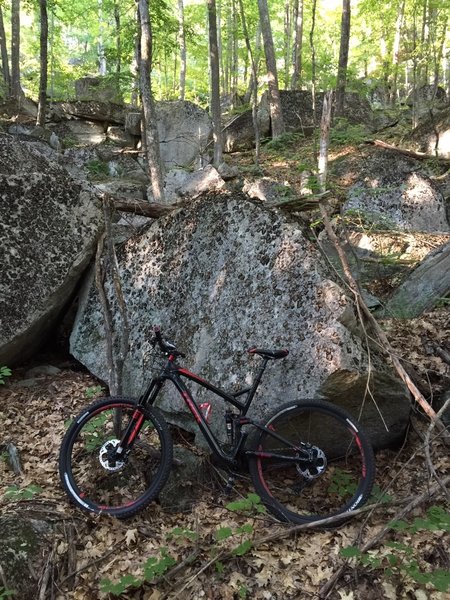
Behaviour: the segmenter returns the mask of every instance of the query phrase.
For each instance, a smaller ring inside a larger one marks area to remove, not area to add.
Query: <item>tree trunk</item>
[[[289,86],[290,75],[291,55],[291,47],[292,27],[291,8],[290,4],[290,0],[286,0],[285,5],[284,32],[284,89],[288,90]]]
[[[8,98],[11,94],[11,83],[7,49],[6,36],[4,26],[2,8],[0,4],[0,48],[2,68],[2,72],[6,95]]]
[[[209,59],[211,90],[211,113],[213,126],[214,154],[213,164],[217,167],[222,161],[222,141],[221,118],[220,95],[220,83],[219,60],[217,30],[217,17],[215,0],[207,0],[208,12],[209,46]]]
[[[179,94],[180,100],[184,101],[185,97],[186,77],[187,56],[186,51],[185,24],[184,26],[184,0],[178,0],[178,12],[179,34],[178,36],[180,52],[180,65],[179,88]]]
[[[272,131],[272,138],[274,139],[283,134],[285,130],[282,112],[279,88],[275,53],[267,0],[258,0],[258,6],[264,45],[268,78],[269,100],[270,111]]]
[[[343,0],[341,24],[341,30],[340,49],[338,69],[336,93],[336,99],[335,116],[344,116],[344,108],[345,94],[347,75],[348,56],[349,52],[350,27],[351,21],[351,11],[350,0]]]
[[[11,97],[18,102],[22,96],[22,91],[20,83],[20,0],[12,0],[11,5]]]
[[[294,15],[295,37],[293,51],[293,72],[292,76],[291,87],[293,90],[300,89],[301,85],[302,57],[303,22],[304,0],[296,0],[294,11]]]
[[[328,162],[328,153],[329,135],[331,123],[331,119],[333,95],[333,91],[327,91],[324,97],[320,131],[320,143],[318,165],[318,176],[320,191],[323,194],[326,190],[326,185]]]
[[[117,55],[116,68],[116,73],[119,85],[119,77],[121,73],[121,65],[122,43],[122,35],[121,20],[120,7],[119,3],[115,0],[114,7],[114,16],[116,36],[116,51]]]
[[[47,0],[40,0],[39,4],[40,6],[40,73],[39,96],[37,119],[36,124],[42,127],[45,125],[45,120],[47,101],[48,60],[48,25]]]
[[[426,257],[416,269],[405,280],[395,291],[393,295],[386,303],[384,312],[385,316],[400,318],[417,318],[425,311],[434,307],[439,299],[446,297],[450,290],[450,242],[439,248]]]
[[[260,153],[260,130],[257,116],[258,96],[258,84],[257,67],[250,43],[244,9],[243,0],[239,0],[240,14],[243,32],[248,54],[250,61],[252,73],[252,79],[254,82],[252,97],[252,118],[255,137],[255,165],[258,166]]]
[[[151,86],[152,44],[152,38],[151,25],[148,7],[148,0],[139,0],[139,15],[141,31],[140,58],[139,63],[140,85],[140,89],[143,117],[143,136],[145,139],[145,147],[147,159],[151,194],[149,194],[155,202],[164,202],[164,196],[163,179],[159,148],[159,143],[154,105]]]
[[[392,84],[390,92],[390,100],[392,105],[396,104],[397,96],[398,75],[399,67],[399,61],[400,49],[401,35],[403,26],[405,6],[405,0],[400,0],[400,3],[398,11],[398,15],[396,23],[396,28],[393,47],[393,71]]]
[[[317,4],[317,0],[313,0],[312,9],[312,14],[311,27],[310,31],[309,36],[311,51],[311,86],[312,100],[313,120],[315,126],[317,122],[316,107],[316,61],[315,54],[314,35],[316,15]]]

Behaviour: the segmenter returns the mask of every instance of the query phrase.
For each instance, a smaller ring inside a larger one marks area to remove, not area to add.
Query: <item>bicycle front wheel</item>
[[[122,398],[107,398],[90,406],[73,421],[65,435],[60,449],[59,466],[61,482],[70,499],[78,506],[87,511],[112,515],[121,518],[127,518],[141,510],[157,497],[168,478],[172,464],[173,446],[168,426],[159,411],[153,407],[138,408],[133,400]],[[112,462],[109,458],[117,447],[131,419],[140,422],[139,433],[135,439],[129,452],[123,459]]]
[[[267,431],[258,430],[255,435],[249,455],[249,467],[255,489],[268,509],[280,520],[301,524],[342,514],[344,521],[346,512],[362,506],[369,496],[373,485],[375,473],[375,462],[371,443],[357,422],[345,411],[328,402],[312,400],[283,405],[265,424]]]

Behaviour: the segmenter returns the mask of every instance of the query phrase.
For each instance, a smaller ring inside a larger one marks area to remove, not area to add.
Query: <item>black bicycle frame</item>
[[[233,394],[227,392],[217,387],[186,369],[175,364],[175,355],[170,355],[165,366],[157,377],[153,378],[147,390],[139,399],[137,406],[153,405],[166,380],[171,381],[176,387],[196,421],[208,444],[214,453],[231,466],[236,465],[236,460],[243,447],[248,434],[239,428],[239,437],[235,442],[230,453],[225,453],[219,442],[209,426],[202,413],[182,379],[183,377],[196,383],[220,397],[226,402],[239,409],[239,414],[236,418],[239,425],[252,425],[284,443],[288,442],[282,436],[251,419],[246,416],[258,387],[268,362],[268,358],[263,358],[263,362],[250,387],[244,388]],[[130,449],[130,445],[137,436],[144,419],[142,414],[136,411],[115,454],[120,455],[123,447]],[[303,459],[299,456],[284,456],[269,452],[247,451],[248,455],[276,458],[294,462],[310,459],[310,450],[301,444],[295,449],[304,454]],[[237,397],[246,394],[245,401],[238,401]]]

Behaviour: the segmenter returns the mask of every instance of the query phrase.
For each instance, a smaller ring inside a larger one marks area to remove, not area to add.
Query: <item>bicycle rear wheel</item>
[[[250,448],[253,453],[249,458],[249,468],[255,489],[268,509],[280,520],[300,524],[342,514],[345,520],[345,513],[362,506],[369,496],[373,485],[375,474],[375,461],[372,446],[358,423],[345,411],[328,402],[313,400],[283,405],[264,425],[271,431],[256,431]]]
[[[72,501],[78,506],[87,511],[112,515],[121,518],[127,518],[141,510],[157,497],[168,478],[172,464],[173,446],[168,426],[159,411],[153,407],[137,408],[134,400],[122,398],[107,398],[92,405],[85,410],[74,420],[66,433],[61,446],[59,460],[59,468],[62,485]],[[110,462],[109,458],[117,446],[130,420],[140,416],[144,418],[137,436],[128,455],[121,461]]]

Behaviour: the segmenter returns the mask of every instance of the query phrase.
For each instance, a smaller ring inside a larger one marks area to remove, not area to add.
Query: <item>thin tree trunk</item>
[[[286,0],[285,5],[285,12],[284,35],[284,89],[288,90],[289,86],[290,76],[291,52],[292,23],[291,15],[291,11],[290,0]]]
[[[310,33],[309,35],[311,51],[311,71],[312,69],[311,78],[312,106],[313,112],[313,120],[315,126],[317,122],[316,107],[316,61],[315,54],[314,35],[316,15],[317,4],[317,0],[313,0],[312,9],[312,19]]]
[[[47,0],[40,0],[40,73],[39,96],[37,119],[36,124],[43,127],[45,124],[45,120],[47,101],[48,60],[48,25]]]
[[[252,73],[252,78],[255,84],[253,88],[252,115],[253,126],[255,135],[255,165],[258,166],[260,153],[260,130],[257,116],[258,96],[258,84],[257,67],[251,47],[244,10],[243,0],[239,0],[240,14],[245,43],[250,61]]]
[[[216,5],[215,0],[207,0],[208,12],[209,48],[209,59],[211,90],[211,113],[213,126],[214,154],[213,164],[217,167],[222,161],[222,135],[221,118],[220,95],[220,83],[219,60],[217,30],[217,22]]]
[[[397,96],[398,75],[399,69],[399,63],[400,47],[401,37],[404,19],[405,5],[405,0],[400,0],[397,20],[393,47],[393,71],[392,84],[390,92],[390,100],[392,105],[396,104]]]
[[[340,49],[338,69],[336,93],[336,105],[335,112],[336,116],[344,116],[344,111],[345,91],[346,87],[348,59],[349,51],[350,27],[351,21],[351,11],[350,0],[343,0],[341,24],[341,30]]]
[[[148,7],[148,0],[139,0],[139,15],[141,30],[140,57],[139,65],[140,81],[140,89],[142,105],[145,145],[148,167],[152,200],[163,203],[164,199],[163,177],[159,149],[159,142],[156,121],[156,117],[151,87],[152,43],[151,25]]]
[[[5,88],[6,95],[8,98],[11,94],[11,83],[9,66],[8,57],[8,53],[4,25],[2,9],[0,4],[0,48],[2,67],[2,72]]]
[[[99,29],[98,40],[97,45],[97,49],[99,69],[99,73],[101,76],[105,76],[107,72],[107,65],[105,52],[104,39],[104,27],[103,4],[103,0],[98,0],[98,7]]]
[[[300,89],[301,85],[302,59],[303,22],[304,0],[296,0],[294,11],[295,35],[293,54],[293,72],[292,76],[291,87],[293,90]]]
[[[116,0],[114,4],[114,15],[116,35],[116,51],[117,55],[116,68],[116,73],[118,80],[121,73],[121,65],[122,43],[122,35],[121,24],[120,5]]]
[[[186,39],[185,35],[184,12],[184,0],[178,0],[178,14],[179,32],[178,36],[180,52],[180,65],[179,88],[179,94],[180,100],[184,101],[185,97],[186,79],[187,56],[186,51]]]
[[[269,100],[270,111],[272,131],[272,138],[274,139],[285,132],[284,122],[283,118],[279,88],[275,53],[267,0],[258,0],[258,5],[264,46],[268,78]]]
[[[327,91],[324,97],[321,121],[318,167],[318,177],[320,192],[323,193],[326,191],[327,170],[328,164],[328,149],[329,135],[331,123],[332,104],[333,100],[333,91]]]
[[[20,0],[12,0],[11,5],[11,97],[18,102],[22,96],[22,91],[20,81]]]
[[[244,97],[244,104],[248,104],[253,96],[255,91],[255,87],[257,87],[257,76],[255,80],[255,73],[257,74],[259,69],[261,49],[261,25],[258,21],[257,29],[255,37],[255,50],[253,54],[253,58],[255,65],[255,72],[252,71],[248,87]],[[257,95],[257,89],[256,90]]]

